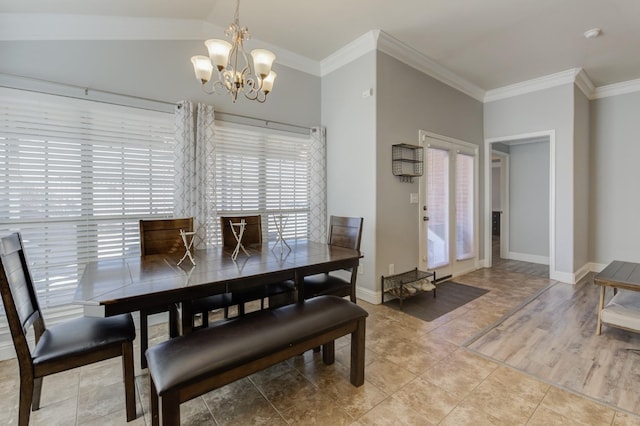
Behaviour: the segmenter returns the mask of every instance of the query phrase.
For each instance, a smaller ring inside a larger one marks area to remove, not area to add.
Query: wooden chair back
[[[328,238],[328,244],[331,245],[359,250],[361,241],[363,222],[363,218],[332,216],[330,218]]]
[[[245,246],[262,244],[262,222],[261,215],[250,215],[248,216],[221,216],[220,221],[223,247],[228,248],[236,248],[237,242],[231,228],[231,223],[240,223],[244,218],[246,225],[241,243]],[[236,232],[238,232],[238,228],[236,228]]]
[[[180,234],[180,230],[187,232],[193,232],[193,218],[179,218],[175,219],[164,219],[140,220],[140,247],[142,256],[157,254],[167,254],[184,252],[184,244]]]
[[[32,325],[37,343],[45,330],[45,326],[26,259],[20,233],[13,233],[0,239],[0,291],[20,367],[32,370],[31,351],[27,341],[27,331]]]

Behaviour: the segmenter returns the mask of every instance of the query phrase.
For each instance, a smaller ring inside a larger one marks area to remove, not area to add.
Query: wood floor
[[[636,414],[640,414],[640,335],[605,326],[601,336],[596,336],[597,308],[599,288],[593,284],[593,275],[591,274],[576,285],[554,283],[526,305],[479,338],[468,345],[469,349],[539,378],[550,383],[604,402]],[[608,293],[607,298],[613,295]]]
[[[492,236],[492,268],[498,270],[503,270],[511,272],[515,272],[535,276],[545,278],[549,278],[549,266],[547,265],[506,259],[500,258],[500,237],[496,236]]]

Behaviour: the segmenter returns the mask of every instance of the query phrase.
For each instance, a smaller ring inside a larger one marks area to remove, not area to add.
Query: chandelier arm
[[[244,93],[245,98],[249,100],[254,100],[259,102],[260,103],[264,103],[266,100],[268,94],[262,91],[255,90],[247,92],[246,90]]]
[[[249,88],[247,91],[245,88],[245,96],[253,101],[256,97],[257,99],[257,94],[262,92],[262,80],[254,75],[252,75],[246,79],[245,83],[245,87]],[[256,93],[255,97],[251,98],[247,95],[254,94],[252,93]]]

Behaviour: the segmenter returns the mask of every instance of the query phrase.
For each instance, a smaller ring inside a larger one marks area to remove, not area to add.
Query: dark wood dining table
[[[247,247],[250,256],[240,254],[234,262],[229,251],[219,247],[194,251],[195,266],[187,258],[180,266],[176,265],[184,253],[149,255],[99,260],[87,264],[76,290],[74,303],[83,305],[85,316],[111,316],[232,291],[243,288],[286,280],[294,280],[298,291],[298,301],[303,302],[303,276],[356,267],[363,255],[357,250],[302,240],[289,242],[291,251],[268,244]]]

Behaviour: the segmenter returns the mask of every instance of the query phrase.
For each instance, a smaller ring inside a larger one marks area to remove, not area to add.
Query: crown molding
[[[391,56],[400,61],[442,82],[447,85],[464,93],[482,102],[485,91],[448,70],[417,50],[403,43],[381,30],[371,30],[337,51],[321,62],[321,72],[322,76],[334,71],[367,53],[376,49]]]
[[[450,71],[427,56],[391,36],[383,31],[379,31],[379,34],[377,46],[378,50],[383,52],[412,67],[477,100],[482,102],[485,95],[485,91],[479,87]]]
[[[593,94],[595,89],[595,86],[590,79],[584,70],[581,67],[575,77],[575,83],[576,85],[588,99],[592,99]]]
[[[94,40],[111,41],[134,40],[138,41],[181,40],[204,40],[216,34],[223,36],[224,28],[199,20],[125,17],[81,15],[27,14],[0,14],[0,41],[49,41]],[[315,76],[320,76],[320,64],[316,61],[257,39],[251,39],[248,43],[272,50],[277,55],[277,63]]]
[[[597,99],[614,96],[622,95],[632,93],[640,92],[640,79],[637,79],[628,81],[604,86],[599,87],[595,89],[591,98],[592,99]]]
[[[374,30],[366,33],[341,48],[320,62],[320,75],[324,76],[340,68],[362,56],[376,49],[379,34],[379,30]]]
[[[567,84],[572,84],[576,81],[576,77],[580,72],[582,68],[575,68],[561,72],[533,79],[487,91],[484,98],[484,103],[508,98],[538,91]]]

